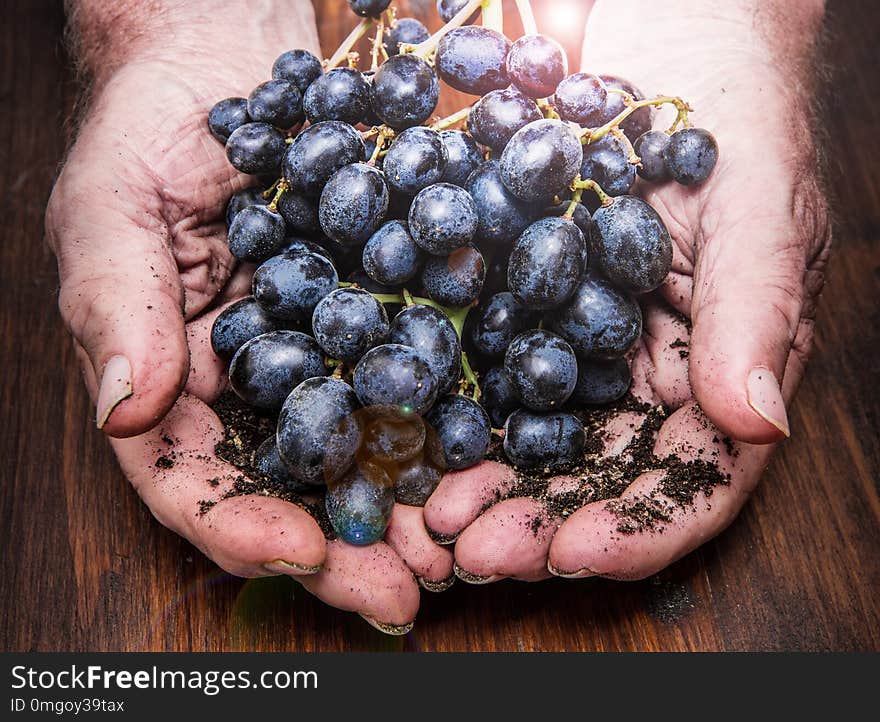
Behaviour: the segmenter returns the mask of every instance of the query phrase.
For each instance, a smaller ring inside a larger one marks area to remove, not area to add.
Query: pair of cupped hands
[[[652,4],[598,0],[588,20],[583,65],[588,72],[616,74],[632,81],[647,94],[678,94],[694,106],[693,120],[716,136],[721,157],[710,181],[694,190],[673,184],[639,186],[641,194],[660,212],[674,240],[673,270],[663,288],[643,300],[645,331],[633,357],[633,393],[639,400],[673,409],[656,437],[655,454],[714,460],[731,482],[675,511],[664,530],[619,534],[617,518],[602,501],[586,505],[563,521],[530,498],[509,499],[485,508],[514,483],[511,469],[491,461],[446,476],[424,509],[397,505],[384,542],[361,548],[326,539],[308,512],[283,500],[257,495],[222,498],[240,472],[213,455],[224,430],[210,405],[226,387],[226,368],[212,352],[209,337],[214,318],[229,303],[248,294],[253,267],[237,264],[227,248],[224,212],[229,195],[254,181],[234,171],[206,127],[206,112],[218,98],[245,94],[268,76],[273,57],[294,46],[318,50],[311,9],[302,7],[286,38],[271,17],[246,17],[219,30],[200,33],[167,22],[97,73],[93,100],[49,202],[45,229],[60,266],[60,310],[73,336],[100,427],[109,437],[124,472],[159,522],[185,537],[228,572],[246,577],[288,574],[329,605],[357,612],[382,631],[401,634],[410,628],[418,610],[421,588],[441,590],[456,576],[475,584],[510,578],[532,581],[554,576],[636,579],[655,573],[717,534],[733,520],[754,488],[775,444],[790,434],[786,408],[802,376],[813,330],[813,313],[829,248],[829,229],[812,138],[809,54],[822,14],[802,11],[803,40],[800,45],[771,18],[735,4],[676,2]],[[622,452],[640,415],[624,412],[607,423],[606,454]],[[661,471],[633,478],[623,497],[660,496]],[[156,459],[169,450],[169,438],[176,454],[173,468],[157,468]],[[198,513],[201,500],[218,500],[208,512]],[[679,339],[689,342],[689,354],[679,354]],[[654,127],[667,127],[661,112]]]

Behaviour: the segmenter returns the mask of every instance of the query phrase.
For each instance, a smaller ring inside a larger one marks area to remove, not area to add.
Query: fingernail
[[[445,591],[451,587],[454,583],[456,578],[454,574],[447,579],[439,581],[427,580],[417,575],[416,578],[420,586],[426,590],[431,592],[438,593]]]
[[[97,428],[102,429],[116,406],[122,401],[132,395],[132,372],[130,363],[126,357],[121,355],[117,355],[110,358],[104,368],[99,390],[97,404]]]
[[[575,572],[565,572],[556,568],[548,561],[547,568],[550,573],[557,577],[569,579],[580,579],[598,576],[598,572],[585,567]]]
[[[468,584],[479,585],[489,584],[504,579],[505,575],[498,575],[482,576],[474,574],[463,569],[458,564],[454,564],[454,574],[460,579]]]
[[[756,413],[783,433],[786,438],[790,437],[790,429],[784,402],[778,381],[772,371],[765,367],[755,367],[749,374],[747,383],[748,403]]]
[[[401,636],[410,632],[413,629],[414,621],[404,625],[394,625],[380,622],[364,614],[359,614],[366,622],[379,631],[385,634],[393,636]]]
[[[294,576],[315,574],[321,570],[322,565],[309,566],[290,562],[278,559],[263,565],[264,569],[273,574],[293,575]]]
[[[434,542],[440,545],[449,545],[454,543],[460,534],[445,535],[426,527],[427,534]]]

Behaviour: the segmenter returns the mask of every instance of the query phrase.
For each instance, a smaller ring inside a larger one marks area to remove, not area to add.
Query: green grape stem
[[[582,179],[579,174],[572,183],[571,188],[573,192],[572,200],[564,216],[570,220],[572,220],[578,203],[580,203],[585,190],[592,190],[598,197],[603,207],[607,207],[613,203],[613,198],[606,193],[596,181],[589,179]]]
[[[275,185],[275,193],[272,200],[267,207],[270,212],[277,212],[277,205],[284,193],[288,191],[289,187],[287,181],[282,178],[277,181]]]
[[[380,18],[378,22],[376,34],[372,42],[371,63],[371,70],[375,72],[379,66],[380,51],[386,61],[389,57],[384,47],[384,36],[386,20],[384,14]]]
[[[495,0],[470,0],[450,21],[425,41],[417,45],[402,45],[400,51],[402,53],[411,53],[423,59],[427,59],[431,54],[435,52],[441,40],[448,32],[464,25],[473,13],[481,8],[485,2],[491,2]]]
[[[364,36],[372,25],[378,22],[372,18],[366,18],[357,25],[345,39],[329,60],[325,61],[325,70],[330,70],[337,67],[341,63],[348,58],[349,54],[352,49]]]
[[[472,107],[469,106],[451,115],[437,121],[430,126],[434,131],[440,131],[448,129],[468,120]]]
[[[608,92],[615,92],[623,96],[626,107],[621,113],[607,123],[597,128],[583,130],[581,140],[584,145],[588,145],[600,139],[617,128],[625,120],[640,108],[653,106],[658,108],[671,103],[677,110],[678,114],[676,120],[669,132],[673,132],[680,122],[689,127],[688,113],[693,110],[685,101],[678,97],[662,96],[637,101],[628,93],[613,89]]]

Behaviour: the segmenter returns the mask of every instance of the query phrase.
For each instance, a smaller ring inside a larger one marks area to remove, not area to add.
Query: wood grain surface
[[[753,499],[730,530],[656,577],[639,583],[555,580],[535,585],[507,582],[479,588],[459,583],[444,595],[425,594],[415,630],[402,640],[383,637],[355,616],[325,607],[288,578],[245,582],[221,572],[190,545],[155,522],[120,473],[107,443],[98,431],[58,310],[55,263],[42,238],[43,209],[65,146],[65,127],[76,95],[61,42],[64,21],[60,1],[0,2],[0,331],[0,611],[0,650],[880,650],[880,438],[880,176],[880,82],[880,7],[868,0],[830,2],[836,39],[829,58],[840,67],[826,120],[840,217],[836,251],[818,318],[815,355],[790,415],[794,437],[777,453]],[[316,0],[325,53],[355,24],[342,0]],[[436,24],[432,0],[411,0],[410,11]],[[579,37],[566,38],[575,57]],[[456,102],[446,97],[442,111]]]

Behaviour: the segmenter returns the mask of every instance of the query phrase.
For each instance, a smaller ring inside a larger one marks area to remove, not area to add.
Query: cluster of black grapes
[[[673,257],[670,236],[654,208],[630,193],[638,174],[648,180],[695,184],[709,177],[718,150],[712,135],[687,123],[687,106],[673,98],[683,127],[672,132],[651,130],[653,109],[634,86],[616,77],[569,74],[564,50],[546,35],[527,35],[514,43],[490,28],[468,24],[479,2],[440,0],[438,9],[451,26],[433,38],[418,20],[389,18],[384,37],[376,37],[374,54],[388,57],[371,71],[326,66],[307,50],[287,51],[275,61],[270,79],[245,98],[223,99],[209,112],[209,124],[236,170],[259,177],[270,191],[246,190],[234,195],[228,204],[229,247],[238,260],[260,264],[253,276],[253,295],[230,306],[217,319],[212,332],[213,350],[228,362],[231,387],[248,405],[279,414],[277,432],[255,454],[259,469],[296,490],[327,486],[326,507],[335,531],[349,543],[368,544],[383,536],[393,503],[424,504],[445,471],[467,468],[485,458],[494,426],[503,428],[503,453],[517,467],[554,469],[577,460],[584,453],[585,429],[571,410],[615,401],[627,392],[632,377],[625,356],[642,333],[642,316],[635,295],[655,290],[666,278]],[[440,79],[459,91],[481,96],[474,106],[446,122],[425,126],[437,106]],[[384,19],[390,0],[348,0],[355,13]],[[443,129],[466,119],[467,131]]]

